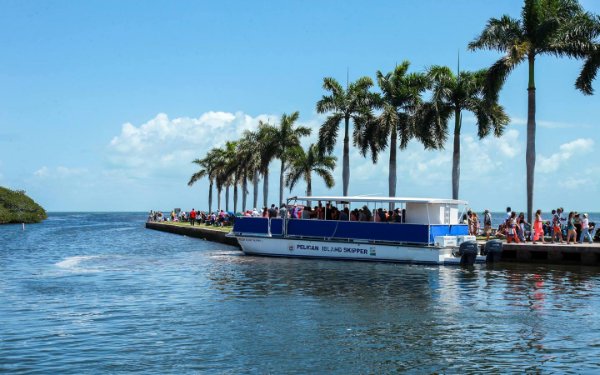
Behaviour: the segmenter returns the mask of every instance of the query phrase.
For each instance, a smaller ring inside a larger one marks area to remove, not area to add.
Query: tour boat
[[[236,218],[231,236],[236,237],[244,253],[254,255],[370,261],[383,261],[422,264],[460,264],[486,261],[484,256],[480,256],[474,236],[469,236],[467,225],[460,222],[461,209],[468,203],[460,200],[446,199],[393,197],[351,196],[295,196],[287,199],[287,207],[310,205],[312,201],[321,203],[326,211],[328,205],[337,205],[340,211],[347,206],[349,213],[355,208],[367,207],[369,211],[376,213],[378,208],[400,208],[402,214],[400,222],[363,221],[310,219],[246,217]]]

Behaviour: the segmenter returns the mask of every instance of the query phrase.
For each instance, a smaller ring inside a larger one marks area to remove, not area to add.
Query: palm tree
[[[452,179],[452,199],[458,199],[459,195],[460,163],[460,137],[462,122],[462,110],[473,112],[476,116],[479,139],[487,136],[492,132],[497,137],[501,136],[509,120],[502,107],[497,102],[489,103],[485,100],[483,93],[487,73],[487,69],[471,72],[464,71],[455,76],[449,67],[441,66],[431,66],[427,73],[432,85],[432,94],[431,101],[426,106],[429,112],[426,117],[431,123],[425,123],[425,126],[430,128],[441,127],[440,133],[448,134],[448,124],[450,117],[454,116]]]
[[[576,83],[576,87],[585,94],[592,94],[591,85],[600,64],[598,56],[599,47],[595,40],[600,32],[598,17],[585,11],[577,0],[525,0],[520,19],[515,19],[505,14],[500,18],[491,18],[480,35],[468,45],[470,50],[487,49],[505,53],[505,55],[491,66],[488,73],[484,92],[489,101],[495,101],[502,86],[508,76],[520,63],[527,61],[529,70],[526,162],[527,176],[527,204],[528,218],[530,222],[532,217],[535,157],[536,108],[535,85],[535,61],[538,56],[543,55],[581,59],[588,59]]]
[[[200,170],[192,175],[188,183],[188,186],[191,186],[199,180],[205,177],[208,177],[209,181],[208,208],[209,212],[212,212],[212,197],[213,187],[216,177],[216,169],[215,156],[214,152],[209,152],[204,158],[200,159],[196,159],[192,161],[194,163],[200,166]],[[214,151],[215,149],[211,150]]]
[[[288,150],[300,146],[300,137],[309,136],[312,129],[301,126],[294,128],[294,124],[299,117],[299,112],[297,111],[289,115],[284,113],[281,118],[279,126],[275,128],[275,131],[272,135],[272,142],[271,146],[276,157],[281,161],[280,176],[279,204],[283,202],[284,178],[284,174],[287,167],[288,167],[287,162],[289,155]]]
[[[306,153],[300,146],[291,150],[290,169],[286,177],[286,186],[290,187],[290,192],[301,178],[307,183],[306,196],[312,196],[312,173],[314,172],[323,179],[327,188],[332,188],[334,185],[334,179],[331,172],[335,169],[337,157],[324,155],[318,152],[318,148],[315,144],[311,144]],[[307,203],[309,207],[312,203],[308,201]]]
[[[336,79],[327,77],[323,81],[323,89],[331,93],[328,95],[323,95],[316,105],[316,109],[318,113],[330,113],[326,120],[322,125],[319,131],[319,138],[318,147],[320,153],[332,153],[337,140],[340,123],[344,120],[343,163],[343,195],[347,197],[350,176],[349,157],[349,128],[350,120],[353,120],[355,126],[364,122],[374,98],[373,94],[369,93],[369,89],[373,84],[372,80],[368,77],[361,77],[356,81],[348,84],[345,91]]]
[[[228,176],[225,172],[226,167],[226,163],[225,150],[221,148],[213,148],[210,153],[211,153],[214,160],[214,167],[215,183],[217,191],[217,210],[221,211],[221,194],[224,186],[229,186]]]
[[[248,179],[252,180],[254,187],[254,206],[256,209],[256,204],[258,200],[258,183],[260,163],[260,154],[257,149],[257,133],[246,130],[237,145],[237,155],[238,173],[241,177],[242,185],[242,211],[246,211],[246,197],[248,193]]]
[[[422,101],[421,95],[427,89],[428,80],[425,74],[419,73],[406,74],[411,63],[405,60],[391,72],[384,75],[381,71],[376,71],[377,81],[382,93],[373,104],[381,110],[381,114],[363,125],[358,133],[358,142],[361,148],[361,152],[364,156],[370,150],[374,164],[377,160],[379,153],[386,149],[389,141],[390,148],[389,167],[389,196],[394,197],[396,192],[397,172],[397,156],[398,140],[400,149],[405,149],[415,133],[414,128],[414,115]]]
[[[240,181],[237,165],[237,141],[227,141],[222,151],[219,167],[219,178],[226,190],[226,201],[225,210],[229,212],[229,187],[233,185],[233,208],[234,212],[237,212],[238,191],[238,185]]]
[[[212,212],[212,193],[213,185],[216,185],[217,191],[217,205],[219,211],[221,208],[221,192],[224,185],[223,176],[223,165],[224,167],[223,149],[217,148],[212,148],[203,159],[196,159],[192,162],[199,165],[203,168],[192,175],[188,183],[189,187],[202,178],[207,177],[209,178],[209,212]]]
[[[274,126],[259,120],[259,125],[256,134],[256,140],[257,150],[259,154],[259,171],[263,178],[263,207],[268,207],[269,169],[270,162],[276,157],[277,130]]]

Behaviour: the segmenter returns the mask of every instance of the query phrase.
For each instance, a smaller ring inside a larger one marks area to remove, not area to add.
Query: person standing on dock
[[[517,230],[518,236],[521,242],[526,242],[526,224],[529,225],[526,221],[523,211],[517,216]]]
[[[517,229],[516,212],[511,212],[511,216],[507,222],[507,243],[510,243],[514,241],[516,243],[520,243],[519,237],[518,237],[517,233]]]
[[[581,221],[581,234],[579,242],[581,245],[587,237],[588,238],[590,243],[594,243],[591,235],[589,231],[589,222],[588,215],[589,214],[585,213],[583,214],[583,218]]]
[[[194,208],[193,207],[189,214],[189,218],[191,226],[194,226],[196,219],[196,212]]]
[[[552,210],[552,216],[553,214],[552,223],[552,238],[551,240],[553,244],[557,238],[561,244],[562,242],[563,244],[562,230],[560,220],[560,207],[559,210]]]
[[[535,244],[540,238],[542,243],[545,243],[544,236],[543,221],[541,217],[541,211],[539,208],[536,212],[535,217],[533,228],[534,233],[533,234],[533,244]]]
[[[490,212],[487,208],[484,212],[484,219],[483,217],[484,225],[484,232],[486,236],[486,241],[488,241],[491,234],[492,228],[492,220]]]
[[[511,207],[507,207],[506,209],[506,213],[505,222],[509,220],[511,217],[512,211]]]
[[[569,244],[571,239],[572,239],[573,244],[577,242],[575,223],[574,218],[575,214],[574,212],[570,212],[568,216],[567,223],[567,236],[566,243]]]

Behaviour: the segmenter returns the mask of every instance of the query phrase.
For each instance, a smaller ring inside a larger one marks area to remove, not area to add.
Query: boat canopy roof
[[[467,201],[450,199],[432,198],[402,197],[389,197],[367,196],[295,196],[288,198],[288,201],[333,201],[341,203],[357,202],[368,203],[374,203],[378,202],[385,203],[410,203],[433,204],[446,204],[465,205],[469,203]]]

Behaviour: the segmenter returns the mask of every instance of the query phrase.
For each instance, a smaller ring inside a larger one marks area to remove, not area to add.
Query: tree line
[[[286,185],[290,190],[302,179],[307,183],[307,195],[311,195],[313,173],[323,178],[327,187],[335,185],[331,173],[336,165],[336,158],[331,156],[343,125],[342,194],[347,197],[350,180],[350,164],[349,159],[350,139],[364,157],[370,156],[376,164],[379,154],[389,148],[389,196],[395,196],[397,177],[397,149],[404,150],[413,138],[427,149],[443,149],[451,129],[453,134],[452,197],[458,200],[460,175],[460,139],[463,111],[474,113],[479,139],[490,135],[501,136],[510,120],[498,100],[504,82],[520,63],[528,62],[528,100],[526,160],[528,217],[531,222],[534,188],[536,115],[535,100],[535,60],[542,55],[580,59],[585,61],[574,86],[585,95],[593,94],[592,84],[600,66],[600,17],[584,10],[577,0],[524,0],[520,20],[507,15],[489,19],[482,32],[467,47],[473,51],[483,49],[499,51],[504,55],[490,67],[476,71],[452,71],[449,67],[433,65],[422,72],[409,72],[410,62],[404,61],[387,74],[377,70],[375,82],[369,77],[362,77],[344,87],[335,78],[327,77],[322,80],[325,93],[316,104],[316,112],[328,115],[319,130],[318,142],[304,151],[300,145],[300,138],[310,135],[311,129],[295,125],[300,113],[283,114],[278,124],[260,123],[256,132],[246,131],[240,140],[226,143],[225,147],[212,149],[203,158],[192,161],[201,168],[188,181],[189,186],[206,177],[209,181],[209,211],[212,211],[212,190],[216,185],[219,210],[221,193],[225,189],[227,210],[229,199],[229,188],[233,187],[233,211],[237,211],[238,185],[242,190],[242,210],[246,209],[247,184],[250,180],[254,186],[253,207],[257,207],[259,178],[263,179],[263,206],[268,206],[268,183],[269,165],[275,158],[281,161],[278,204],[283,201],[283,190]],[[376,82],[378,91],[373,91]]]

